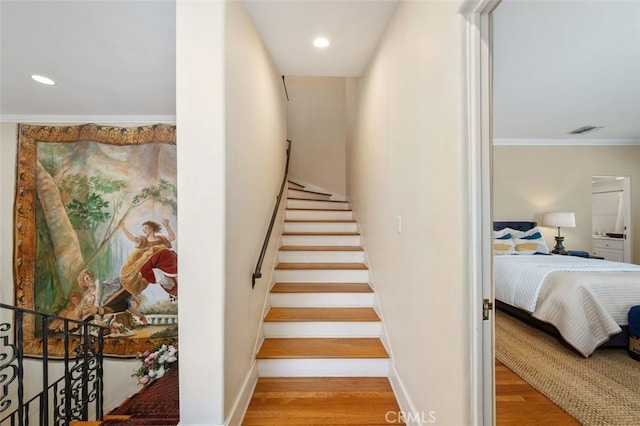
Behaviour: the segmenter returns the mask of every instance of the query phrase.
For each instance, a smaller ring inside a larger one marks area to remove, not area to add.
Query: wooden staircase
[[[369,273],[358,227],[348,202],[332,199],[332,195],[315,191],[306,191],[298,186],[289,184],[282,241],[275,270],[275,283],[270,297],[271,307],[264,319],[265,339],[257,355],[259,377],[331,377],[342,376],[385,377],[388,373],[388,355],[380,340],[381,326],[380,319],[373,307],[373,291],[369,285]]]
[[[306,191],[301,185],[289,183],[284,226],[274,274],[275,282],[270,292],[270,308],[264,318],[263,327],[265,338],[256,356],[259,380],[243,424],[385,424],[384,414],[390,410],[399,410],[388,380],[389,356],[381,340],[382,324],[374,305],[374,292],[369,283],[369,272],[358,226],[348,202],[333,199],[331,194],[315,191]],[[316,408],[313,413],[299,409],[300,405],[308,404],[310,397]],[[276,396],[268,396],[268,389],[279,389]],[[343,414],[336,412],[335,404],[342,404]],[[350,408],[344,409],[345,400]]]

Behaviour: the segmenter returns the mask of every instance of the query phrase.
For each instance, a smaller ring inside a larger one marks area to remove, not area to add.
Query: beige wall
[[[463,149],[466,144],[461,130],[465,127],[460,109],[462,88],[461,44],[462,18],[457,14],[460,3],[451,2],[401,2],[376,54],[359,84],[356,116],[348,151],[347,165],[349,194],[360,222],[397,372],[418,412],[427,414],[433,411],[439,425],[470,425],[470,332],[465,311],[469,305],[470,291],[465,276],[467,242],[464,238],[467,215],[463,207],[463,196],[467,193],[465,173],[468,167]],[[402,216],[402,233],[396,233],[397,216]]]
[[[255,359],[254,349],[262,319],[263,309],[277,250],[282,220],[281,214],[276,223],[262,269],[263,277],[256,282],[255,290],[251,286],[251,279],[271,217],[275,202],[283,177],[286,154],[286,101],[281,78],[276,71],[251,20],[240,2],[228,2],[226,13],[226,204],[225,273],[225,369],[225,418],[229,414]]]
[[[258,280],[255,290],[251,290],[251,278],[265,234],[283,172],[286,146],[285,101],[280,78],[275,71],[253,25],[240,2],[193,2],[178,2],[177,49],[178,72],[177,101],[179,195],[179,220],[181,244],[180,270],[182,283],[180,300],[180,385],[181,423],[214,425],[238,422],[230,418],[234,409],[243,410],[238,399],[245,381],[249,382],[260,320],[276,246],[272,240],[264,265],[264,278]]]
[[[569,250],[583,250],[591,252],[591,190],[591,177],[599,175],[622,175],[631,177],[632,241],[632,263],[640,263],[640,146],[493,146],[493,220],[532,220],[542,224],[542,214],[551,211],[574,211],[576,215],[576,228],[561,229],[562,234],[565,238],[564,245]],[[550,250],[555,246],[554,236],[557,231],[551,228],[541,227]]]
[[[287,77],[286,82],[289,97],[288,108],[288,138],[293,141],[290,175],[303,181],[328,190],[339,195],[346,195],[345,148],[346,141],[345,112],[345,78],[337,77]]]
[[[225,271],[225,69],[225,43],[224,38],[225,2],[180,1],[176,3],[177,22],[176,31],[176,105],[178,136],[177,150],[178,170],[178,225],[181,251],[179,259],[180,281],[179,313],[180,353],[180,404],[181,424],[204,424],[219,425],[224,423],[225,389],[224,359]],[[206,358],[206,369],[202,364]]]

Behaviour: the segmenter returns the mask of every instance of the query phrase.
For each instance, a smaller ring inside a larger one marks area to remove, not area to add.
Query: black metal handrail
[[[37,424],[42,426],[55,425],[67,425],[74,420],[86,421],[92,419],[103,420],[103,349],[106,327],[26,309],[0,303],[0,309],[13,311],[12,322],[0,322],[0,386],[2,390],[0,397],[0,424],[22,425]],[[33,321],[29,321],[37,331],[41,339],[42,354],[37,357],[41,359],[42,385],[39,392],[28,389],[34,396],[27,400],[25,396],[24,372],[25,316],[34,316]],[[51,382],[49,378],[49,363],[55,360],[63,361],[64,374],[58,379]],[[51,320],[59,320],[63,322],[63,333],[56,337],[48,328]],[[52,358],[49,346],[50,339],[62,341],[62,354],[57,354]]]
[[[263,244],[259,258],[257,262],[255,270],[252,276],[252,288],[255,287],[256,280],[262,277],[261,271],[263,262],[276,218],[279,208],[280,203],[288,177],[288,173],[291,145],[291,140],[287,140],[286,159],[284,175],[280,189],[274,208],[270,222]]]

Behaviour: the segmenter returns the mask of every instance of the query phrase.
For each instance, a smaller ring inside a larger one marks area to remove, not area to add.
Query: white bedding
[[[619,325],[626,325],[628,312],[631,306],[640,305],[640,266],[572,256],[513,255],[511,256],[495,256],[495,293],[496,299],[529,312],[536,318],[554,325],[566,341],[585,357],[590,355],[601,344],[608,340],[610,336],[621,331]]]

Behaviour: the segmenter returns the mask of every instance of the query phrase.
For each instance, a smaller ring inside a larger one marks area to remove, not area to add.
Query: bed
[[[627,322],[628,311],[632,306],[640,305],[640,266],[577,256],[551,255],[535,222],[494,222],[494,261],[495,295],[497,307],[521,319],[560,336],[567,343],[584,357],[588,357],[599,347],[611,346],[622,347],[628,345]]]

